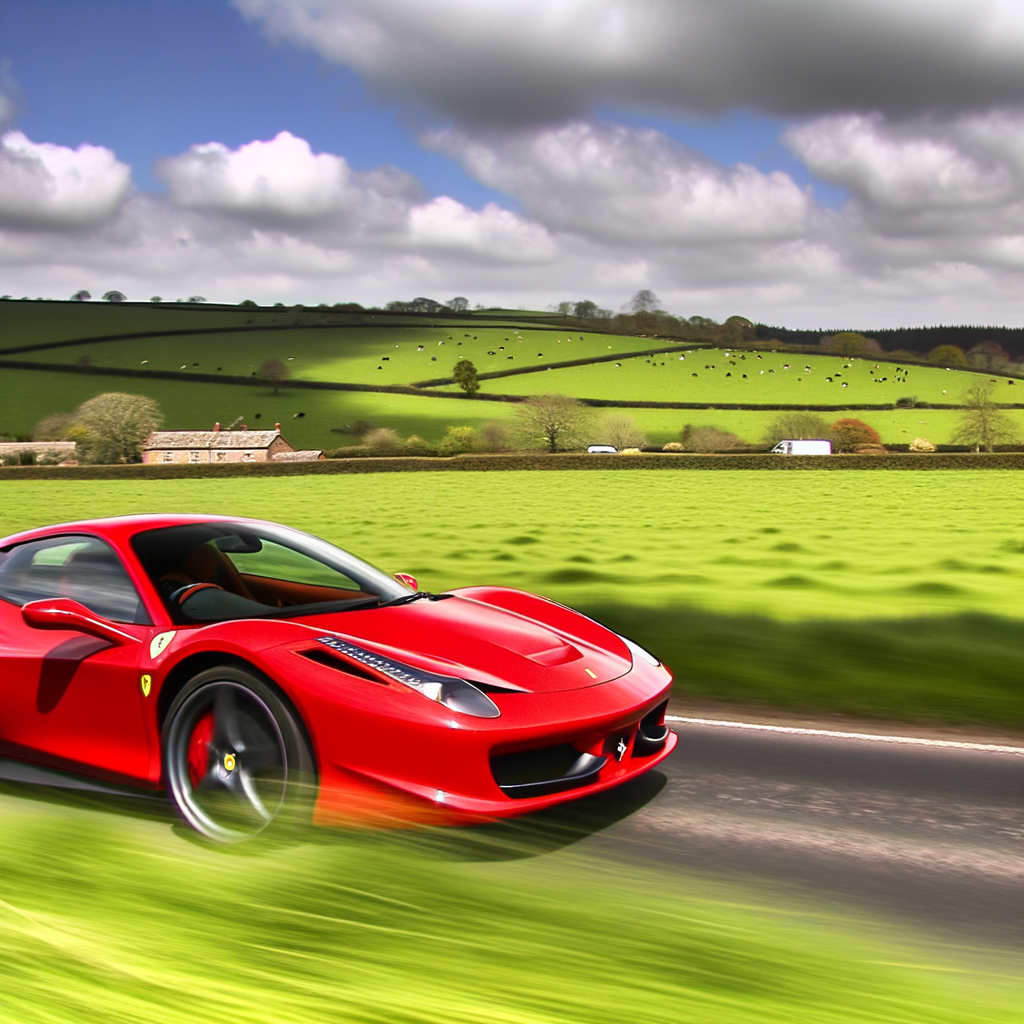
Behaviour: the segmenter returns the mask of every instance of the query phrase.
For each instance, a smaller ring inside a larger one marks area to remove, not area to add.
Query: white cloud
[[[452,129],[425,134],[425,144],[459,160],[470,174],[488,186],[517,197],[529,214],[551,227],[617,243],[702,244],[756,240],[774,242],[800,237],[807,228],[809,198],[784,172],[763,173],[747,165],[725,168],[677,145],[656,130],[575,122],[555,128],[476,136]]]
[[[154,174],[168,185],[172,200],[182,206],[216,209],[250,216],[273,215],[301,218],[320,217],[345,210],[358,200],[358,188],[353,184],[351,170],[343,157],[325,153],[314,154],[307,141],[284,131],[269,141],[254,141],[233,150],[218,142],[194,145],[185,153],[158,161]]]
[[[737,106],[775,113],[804,115],[865,108],[905,116],[934,108],[973,109],[1024,101],[1024,7],[1011,0],[714,0],[432,0],[233,0],[235,6],[272,38],[311,48],[330,60],[347,65],[382,92],[476,124],[548,122],[587,114],[597,103],[644,104],[717,112]]]
[[[497,263],[547,263],[557,255],[557,249],[550,235],[542,226],[528,221],[490,202],[481,212],[471,210],[449,197],[442,196],[429,203],[411,208],[409,216],[409,243],[412,248],[451,250],[471,253]]]
[[[131,169],[117,160],[114,153],[105,148],[83,144],[76,150],[48,143],[34,143],[19,131],[9,131],[0,137],[0,224],[56,228],[81,226],[96,223],[110,216],[124,200],[131,188]]]

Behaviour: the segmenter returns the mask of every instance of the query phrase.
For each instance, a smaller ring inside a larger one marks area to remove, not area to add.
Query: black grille
[[[593,781],[606,762],[606,758],[582,753],[569,744],[563,744],[506,754],[491,756],[492,774],[500,788],[510,797],[521,798],[541,795],[585,785]]]

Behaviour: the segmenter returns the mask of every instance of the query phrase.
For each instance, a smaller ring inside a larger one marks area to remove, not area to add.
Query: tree
[[[470,398],[480,389],[477,370],[474,364],[469,359],[460,359],[455,365],[453,372],[453,380]]]
[[[586,319],[596,317],[599,308],[595,302],[588,300],[582,300],[575,303],[574,310],[574,316],[581,319]]]
[[[88,291],[83,289],[78,291],[71,296],[71,300],[80,302],[90,300],[92,295]]]
[[[681,434],[681,446],[683,450],[695,452],[713,452],[733,449],[744,445],[744,441],[734,433],[712,426],[693,426],[687,423]]]
[[[56,441],[65,440],[68,432],[74,425],[75,417],[73,413],[53,413],[40,420],[32,430],[32,441]]]
[[[572,302],[564,301],[557,304],[554,308],[554,312],[563,316],[568,316],[573,315],[574,305]]]
[[[472,426],[462,425],[458,426],[449,426],[438,447],[441,454],[452,455],[479,450],[481,446],[480,436]]]
[[[205,297],[198,295],[194,295],[189,297],[188,302],[197,304],[206,302]]]
[[[661,307],[661,303],[657,296],[650,289],[643,289],[636,292],[630,301],[630,310],[634,313],[639,313],[644,312],[648,313],[653,312]]]
[[[447,304],[450,311],[457,312],[466,312],[469,307],[469,301],[466,297],[458,296],[451,299]]]
[[[932,349],[928,355],[929,362],[943,366],[967,366],[967,360],[963,351],[957,345],[945,344]]]
[[[395,451],[403,442],[398,432],[391,428],[384,427],[371,430],[364,436],[363,441],[368,447],[382,453],[389,453]]]
[[[271,359],[266,361],[260,366],[256,372],[257,376],[266,380],[272,384],[274,394],[278,393],[281,382],[288,378],[290,374],[290,370],[287,365],[279,360]]]
[[[1010,361],[1010,357],[1002,345],[994,341],[984,341],[969,349],[964,355],[969,365],[981,368],[989,371],[1001,369]]]
[[[822,348],[848,356],[858,356],[874,351],[880,351],[881,347],[877,340],[866,337],[859,333],[846,331],[834,335],[821,337],[820,342]]]
[[[115,290],[111,290],[103,294],[102,299],[105,301],[116,303],[120,303],[126,301],[126,297],[122,292]]]
[[[255,307],[258,305],[255,301],[246,299],[248,300],[242,300],[239,304],[240,307]]]
[[[159,303],[163,301],[161,296],[155,295],[150,297],[150,302],[155,303]]]
[[[596,434],[599,443],[611,445],[618,449],[633,447],[644,447],[648,445],[648,437],[631,416],[621,413],[611,413],[604,417]]]
[[[500,451],[507,450],[509,446],[509,431],[507,425],[499,421],[492,420],[484,423],[480,430],[480,436],[482,444],[487,451]]]
[[[973,445],[976,451],[984,450],[990,452],[996,444],[1016,442],[1017,432],[1012,420],[993,400],[994,385],[987,382],[977,382],[965,391],[962,397],[963,409],[958,427],[953,438],[954,443]]]
[[[74,414],[75,426],[68,431],[69,439],[75,439],[76,430],[84,433],[91,461],[102,463],[127,463],[141,461],[141,448],[146,439],[163,422],[158,403],[143,395],[119,393],[104,393],[83,403]]]
[[[808,439],[828,438],[830,429],[826,420],[820,416],[810,412],[788,412],[775,417],[766,428],[762,440],[765,445],[773,446],[783,439]]]
[[[829,429],[829,436],[835,449],[839,451],[851,451],[859,445],[881,445],[881,440],[876,431],[867,424],[860,420],[852,418],[843,418],[833,423]]]
[[[583,443],[590,416],[590,410],[575,398],[557,394],[544,394],[531,397],[517,405],[516,412],[518,432],[525,446],[531,448],[542,447],[551,452],[581,447]]]

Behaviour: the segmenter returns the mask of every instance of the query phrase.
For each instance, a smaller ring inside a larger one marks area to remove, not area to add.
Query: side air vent
[[[372,674],[357,664],[340,658],[332,654],[326,649],[315,648],[296,652],[302,657],[319,664],[380,685],[389,685],[386,681]]]
[[[633,757],[639,757],[648,756],[661,750],[664,746],[669,734],[669,730],[665,722],[668,701],[664,701],[640,720],[634,742]]]
[[[490,763],[493,777],[504,793],[514,799],[534,797],[585,786],[596,780],[598,774],[607,762],[607,758],[579,752],[570,743],[493,756]]]

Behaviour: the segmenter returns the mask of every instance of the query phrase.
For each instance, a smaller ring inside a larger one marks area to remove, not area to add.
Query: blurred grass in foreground
[[[169,829],[169,819],[154,809],[148,819],[98,812],[71,798],[25,799],[11,792],[0,796],[0,1019],[24,1024],[96,1021],[171,1024],[217,1021],[284,1024],[329,1021],[443,1022],[447,1024],[617,1024],[631,1020],[669,1024],[913,1022],[1020,1021],[1024,984],[1005,967],[973,968],[854,920],[775,905],[767,898],[717,883],[597,859],[532,826],[425,834],[323,836],[305,845],[218,851],[187,841]]]

